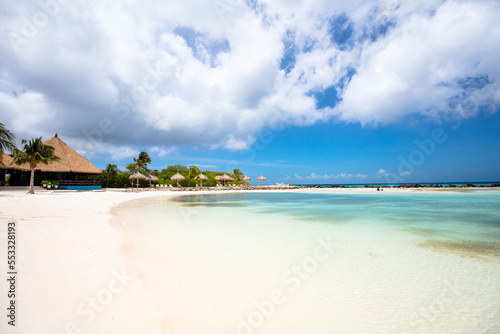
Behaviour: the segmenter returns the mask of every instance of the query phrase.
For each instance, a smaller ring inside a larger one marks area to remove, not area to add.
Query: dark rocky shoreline
[[[298,187],[300,188],[315,188],[319,189],[324,188],[491,188],[500,187],[500,184],[497,183],[489,185],[476,185],[471,183],[458,186],[456,185],[448,185],[436,184],[422,185],[417,183],[415,184],[387,185],[365,185],[356,187],[343,185],[330,185],[326,186],[312,185],[306,185]]]

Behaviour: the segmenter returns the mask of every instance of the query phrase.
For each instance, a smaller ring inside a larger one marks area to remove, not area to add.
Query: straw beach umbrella
[[[249,181],[252,179],[246,175],[245,174],[242,178],[243,181]]]
[[[266,178],[261,174],[262,175],[255,180],[260,180],[261,181],[261,185],[262,185],[262,181],[265,180],[267,180],[267,178]]]
[[[230,175],[225,174],[221,176],[219,176],[219,181],[223,181],[224,183],[225,186],[226,184],[226,182],[229,181],[234,181],[234,179],[229,176]]]
[[[149,179],[150,183],[150,187],[151,185],[151,181],[159,181],[159,178],[157,176],[153,175],[149,175],[148,174],[147,179]]]
[[[204,180],[208,180],[208,177],[206,176],[202,173],[201,173],[194,178],[198,180],[198,178],[201,182],[201,186],[203,186],[202,181]]]
[[[230,181],[234,181],[235,179],[226,174],[225,173],[222,177],[222,178],[225,182]]]
[[[131,179],[136,179],[137,185],[137,190],[138,188],[139,183],[138,180],[141,179],[145,180],[148,178],[142,174],[138,172],[137,172],[133,174],[128,178]]]
[[[171,177],[171,180],[174,181],[174,180],[177,181],[177,187],[181,186],[179,184],[179,180],[184,180],[185,178],[185,177],[178,173],[177,173]]]

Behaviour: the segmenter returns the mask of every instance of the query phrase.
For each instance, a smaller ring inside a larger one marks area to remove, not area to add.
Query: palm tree
[[[189,179],[188,183],[188,187],[189,187],[191,179],[199,175],[202,172],[195,166],[190,166],[190,168],[188,174],[188,179]]]
[[[30,188],[27,194],[34,194],[34,175],[36,166],[41,163],[48,164],[52,162],[61,161],[59,157],[55,156],[53,147],[48,145],[44,145],[42,141],[41,137],[32,139],[28,142],[26,140],[22,140],[22,143],[24,146],[22,151],[16,148],[14,150],[12,155],[13,157],[13,163],[17,165],[21,165],[25,163],[29,164],[31,172],[30,183]]]
[[[152,161],[148,153],[144,151],[139,154],[138,158],[134,158],[133,157],[134,163],[128,164],[126,168],[130,171],[135,172],[149,172],[148,167],[147,169],[147,164],[152,163]]]
[[[6,129],[3,123],[0,123],[0,166],[3,166],[2,160],[3,154],[6,151],[13,151],[15,148],[15,137],[10,131]]]
[[[138,171],[138,167],[136,163],[131,163],[126,166],[126,168],[129,172],[133,174],[134,173]]]
[[[236,180],[239,181],[241,181],[241,177],[245,176],[244,175],[240,169],[234,169],[233,172],[234,175]]]
[[[134,160],[139,166],[140,167],[144,168],[147,172],[147,164],[153,163],[148,153],[144,151],[142,153],[141,151],[137,159],[134,158]]]
[[[117,165],[109,163],[104,171],[107,181],[107,189],[109,186],[109,182],[111,178],[117,175],[118,169]]]

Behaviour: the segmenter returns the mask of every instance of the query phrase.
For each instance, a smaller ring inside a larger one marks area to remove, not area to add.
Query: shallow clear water
[[[144,285],[155,293],[158,306],[164,316],[162,323],[165,331],[177,333],[500,333],[500,196],[498,192],[374,194],[319,194],[294,192],[250,193],[186,196],[170,200],[160,198],[129,202],[117,208],[117,213],[126,220],[126,231],[130,239],[130,252],[141,273]]]

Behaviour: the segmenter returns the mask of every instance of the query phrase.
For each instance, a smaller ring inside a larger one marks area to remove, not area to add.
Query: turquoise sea
[[[429,186],[435,186],[437,185],[445,187],[460,187],[464,186],[471,185],[475,187],[487,187],[494,186],[500,184],[500,182],[448,182],[444,183],[440,182],[428,183],[427,182],[421,183],[410,182],[405,185],[417,184],[424,187]],[[295,186],[302,187],[306,187],[317,186],[322,188],[326,187],[337,186],[351,188],[360,188],[369,186],[372,187],[398,187],[404,185],[404,183],[397,183],[393,184],[385,183],[373,184],[294,184]]]
[[[183,196],[172,199],[158,198],[128,202],[116,208],[116,213],[124,222],[132,257],[139,269],[145,285],[155,293],[159,307],[165,315],[164,326],[169,333],[494,333],[500,333],[500,192],[494,191],[375,193],[371,194],[292,192],[250,192]]]

